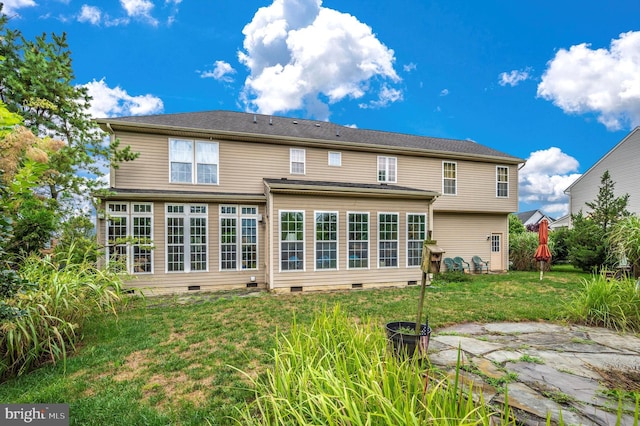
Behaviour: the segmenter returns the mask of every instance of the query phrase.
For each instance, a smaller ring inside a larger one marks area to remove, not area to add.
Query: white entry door
[[[502,234],[498,233],[493,233],[495,234],[491,234],[491,250],[490,267],[492,271],[503,271],[504,269],[502,247]]]

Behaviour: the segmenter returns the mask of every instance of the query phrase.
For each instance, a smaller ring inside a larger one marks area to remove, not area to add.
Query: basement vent
[[[191,285],[193,286],[188,286],[188,290],[191,291],[199,290],[202,288],[198,285]]]
[[[411,280],[406,283],[410,286],[415,285],[417,285],[417,281],[415,280]]]
[[[302,292],[303,288],[302,286],[292,286],[291,288],[290,286],[290,291],[293,292]]]
[[[363,288],[363,284],[361,283],[353,283],[352,286],[353,289],[362,288]]]
[[[257,283],[255,282],[250,282],[246,284],[246,288],[255,288],[257,287]]]

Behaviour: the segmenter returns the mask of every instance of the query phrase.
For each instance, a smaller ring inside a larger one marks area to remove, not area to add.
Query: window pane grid
[[[379,214],[379,267],[393,267],[398,266],[398,214]]]
[[[291,174],[305,174],[305,149],[295,149],[291,148],[290,151],[290,162]]]
[[[337,269],[337,244],[338,236],[337,213],[333,212],[321,212],[316,214],[316,269]]]
[[[457,179],[456,170],[457,164],[450,162],[443,162],[443,191],[445,194],[454,195],[456,194]]]
[[[184,218],[178,217],[169,217],[167,220],[167,271],[184,271],[184,257],[185,251],[184,242],[185,238],[184,233]]]
[[[218,184],[218,167],[219,159],[217,142],[211,142],[187,140],[171,139],[169,141],[170,181],[176,183]]]
[[[348,264],[349,268],[368,268],[369,248],[369,213],[350,213],[348,216]]]
[[[304,266],[304,216],[302,212],[281,212],[280,218],[281,236],[281,270],[285,271],[292,270],[303,270]]]
[[[221,270],[235,270],[237,267],[237,246],[236,223],[236,218],[221,218]]]
[[[426,215],[422,214],[409,214],[407,220],[407,262],[408,266],[421,266],[422,247],[426,234]]]
[[[496,193],[497,197],[508,197],[508,167],[497,167],[496,172],[496,176],[497,184]]]
[[[257,219],[253,218],[242,218],[242,269],[257,269]]]
[[[389,182],[391,183],[396,182],[397,166],[397,159],[394,157],[378,156],[378,182]]]

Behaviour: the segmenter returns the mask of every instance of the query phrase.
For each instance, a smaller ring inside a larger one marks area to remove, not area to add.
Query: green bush
[[[533,257],[539,244],[539,240],[538,233],[532,232],[525,232],[523,233],[510,235],[509,245],[510,269],[520,271],[535,271],[539,269],[539,263]],[[552,260],[555,255],[554,248],[554,242],[550,237],[548,244],[550,250],[552,254]],[[549,266],[549,262],[544,266],[548,270]]]
[[[481,400],[476,403],[471,397],[471,390],[455,381],[449,386],[446,378],[439,381],[429,377],[434,373],[424,369],[421,363],[411,359],[399,360],[388,351],[385,336],[381,329],[367,322],[350,320],[342,314],[338,307],[332,313],[322,312],[310,327],[305,327],[295,324],[289,337],[279,334],[274,352],[274,368],[257,379],[247,374],[255,387],[255,399],[239,410],[235,420],[239,425],[388,425],[429,424],[448,425],[471,424],[490,424],[489,418],[494,415]],[[506,416],[499,419],[506,425],[509,421]]]
[[[594,326],[604,327],[622,331],[640,332],[640,290],[633,279],[627,278],[619,280],[606,277],[606,271],[587,279],[582,279],[583,289],[570,300],[566,307],[566,318],[571,322]]]
[[[73,348],[80,337],[79,331],[86,317],[97,310],[116,312],[116,304],[121,298],[121,276],[97,268],[89,262],[75,263],[66,260],[63,267],[47,258],[40,258],[34,255],[24,261],[19,271],[22,280],[33,284],[36,288],[30,288],[8,300],[9,306],[22,314],[0,320],[0,379],[24,373],[44,362],[55,362],[61,359],[65,360],[69,348]]]

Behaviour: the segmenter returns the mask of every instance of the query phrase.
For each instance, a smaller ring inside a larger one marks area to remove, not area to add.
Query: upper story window
[[[509,171],[508,167],[502,166],[496,166],[496,197],[509,197],[509,189],[508,185],[509,175]]]
[[[457,195],[457,162],[442,162],[443,170],[442,168],[443,182],[443,194],[450,195]]]
[[[304,149],[292,148],[290,150],[290,174],[305,174],[305,158],[306,154]]]
[[[397,158],[395,157],[378,156],[378,182],[391,183],[397,182]]]
[[[331,166],[337,167],[341,167],[341,152],[329,152],[328,155],[328,165]]]
[[[170,182],[177,183],[218,184],[219,147],[217,142],[198,141],[178,139],[169,139]]]

